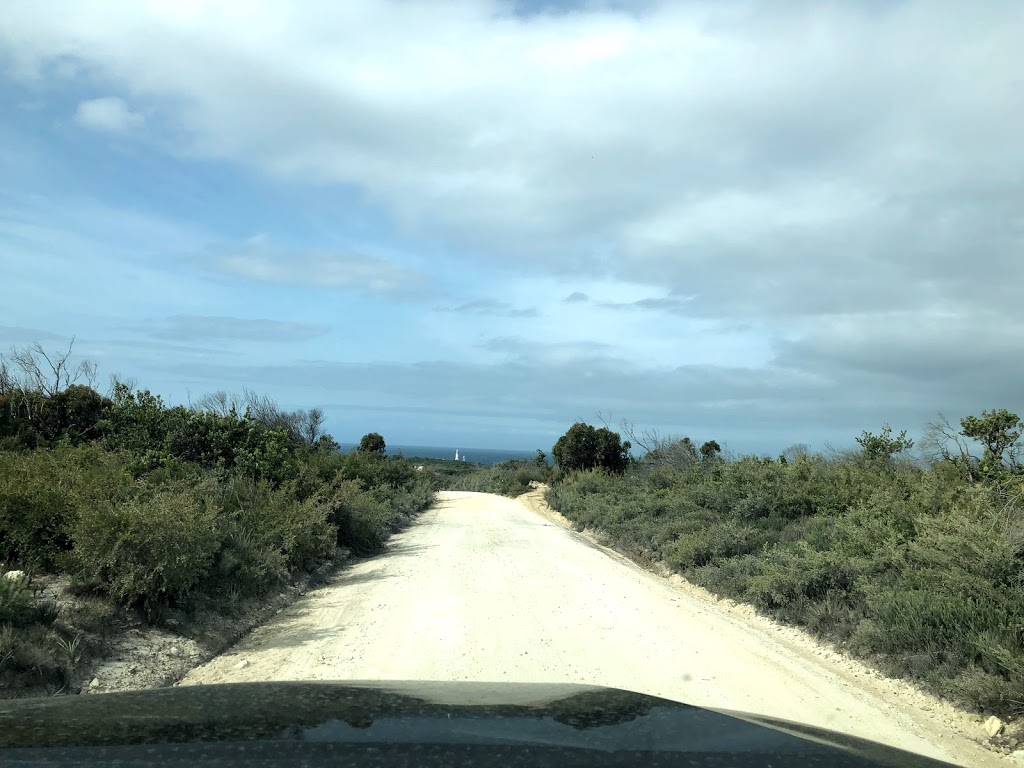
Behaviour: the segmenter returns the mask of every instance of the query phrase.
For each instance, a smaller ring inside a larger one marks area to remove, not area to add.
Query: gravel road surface
[[[446,491],[415,525],[393,538],[388,554],[357,562],[328,585],[311,592],[229,651],[188,674],[180,684],[281,680],[452,680],[583,683],[625,688],[702,706],[764,714],[850,733],[966,766],[1004,766],[1010,763],[967,737],[973,725],[966,716],[957,721],[854,664],[843,663],[808,641],[770,629],[766,620],[744,614],[628,562],[518,501],[485,494]]]

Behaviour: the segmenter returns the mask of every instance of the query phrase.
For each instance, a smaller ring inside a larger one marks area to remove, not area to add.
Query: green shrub
[[[287,567],[291,570],[307,569],[331,557],[336,547],[337,535],[337,526],[330,522],[331,508],[325,500],[313,497],[304,501],[287,500],[278,495],[274,510],[273,523],[268,526],[285,556]]]
[[[559,438],[552,450],[553,459],[563,471],[585,470],[597,467],[602,468],[610,472],[621,473],[630,465],[630,441],[622,441],[621,436],[605,427],[597,428],[578,421],[563,435]]]
[[[89,387],[80,385],[71,385],[49,397],[38,391],[14,389],[0,395],[0,437],[9,450],[28,449],[53,446],[61,440],[73,446],[101,438],[101,426],[109,414],[110,401]]]
[[[72,448],[67,445],[52,449],[27,452],[0,452],[0,559],[33,568],[51,569],[55,566],[58,556],[72,547],[71,530],[79,509],[104,503],[127,492],[131,481],[117,458],[95,447]]]
[[[419,472],[401,457],[385,457],[377,451],[341,456],[333,439],[319,433],[320,411],[281,412],[269,399],[252,397],[243,416],[227,395],[204,398],[207,410],[167,406],[158,395],[117,383],[110,401],[86,387],[68,386],[63,392],[21,391],[0,395],[0,562],[32,570],[67,570],[80,598],[67,608],[58,629],[55,611],[29,599],[24,587],[0,581],[0,685],[63,684],[79,641],[62,627],[73,626],[92,637],[107,630],[125,606],[143,607],[152,621],[173,606],[188,606],[194,596],[218,610],[229,611],[242,598],[260,594],[297,571],[312,568],[334,556],[339,543],[361,553],[380,552],[388,537],[433,501],[433,472]]]
[[[391,509],[396,526],[400,525],[411,519],[413,515],[425,509],[433,503],[435,493],[430,477],[424,477],[410,488],[377,488],[374,492],[380,501]]]
[[[31,596],[26,585],[22,582],[0,578],[0,625],[7,624],[17,625],[27,623],[33,618]]]
[[[338,479],[357,481],[364,490],[381,487],[404,488],[415,484],[417,480],[417,473],[413,465],[402,456],[383,456],[377,453],[355,450],[343,456],[338,472]]]
[[[225,592],[233,588],[243,595],[255,594],[285,579],[288,573],[286,553],[269,542],[253,513],[242,515],[228,515],[219,521],[219,530],[221,545],[211,569],[210,590],[214,592]]]
[[[309,568],[333,555],[336,544],[336,527],[328,521],[330,512],[321,487],[320,492],[303,500],[297,500],[292,484],[275,489],[268,481],[236,476],[210,489],[207,495],[208,502],[217,509],[217,524],[220,546],[211,569],[211,577],[207,591],[213,593],[235,588],[243,595],[255,594],[284,579],[292,571]]]
[[[235,452],[235,462],[238,473],[255,480],[265,480],[277,486],[298,476],[298,462],[289,432],[285,428],[267,429],[257,424],[249,424]]]
[[[53,690],[61,689],[69,682],[73,670],[85,650],[76,636],[66,629],[58,629],[56,608],[53,604],[36,600],[25,583],[0,579],[0,689],[22,686],[48,686]]]
[[[73,672],[87,650],[83,645],[80,637],[61,631],[50,621],[44,624],[36,623],[20,626],[0,623],[0,689],[14,690],[21,687],[45,687],[50,693],[64,692],[71,681]]]
[[[688,579],[714,593],[736,600],[745,600],[751,581],[761,573],[762,561],[759,557],[752,555],[744,555],[735,558],[725,559],[700,567],[687,569],[685,573]]]
[[[737,521],[725,521],[724,523],[690,531],[685,535],[681,536],[667,549],[662,557],[668,564],[679,570],[703,566],[720,559],[734,557],[759,550],[764,545],[764,537],[754,528]]]
[[[141,604],[148,608],[160,603],[176,603],[199,585],[207,575],[220,544],[214,506],[199,499],[190,491],[179,489],[162,489],[156,492],[109,506],[99,506],[81,510],[74,529],[73,563],[81,577],[103,584],[113,597],[126,604]]]
[[[0,474],[0,560],[11,561],[30,567],[50,567],[59,553],[70,548],[71,540],[69,530],[70,519],[73,515],[73,502],[67,491],[57,486],[43,485],[30,481],[19,486],[19,474]]]
[[[76,630],[95,635],[105,635],[114,628],[119,612],[116,605],[111,603],[108,599],[97,596],[79,596],[70,606],[63,611],[62,618]]]
[[[764,555],[759,574],[752,578],[747,588],[747,595],[756,606],[768,609],[790,609],[793,603],[802,604],[806,601],[819,601],[832,591],[849,592],[858,574],[855,563],[838,558],[827,552],[821,552],[813,549],[803,542],[797,542],[789,548],[776,547]]]
[[[375,554],[383,551],[385,542],[392,531],[392,525],[396,518],[381,501],[362,489],[356,481],[344,481],[338,485],[330,502],[330,521],[337,527],[337,541],[340,546],[344,546],[361,555]]]

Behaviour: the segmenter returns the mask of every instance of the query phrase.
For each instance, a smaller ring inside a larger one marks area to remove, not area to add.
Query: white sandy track
[[[284,680],[454,680],[580,683],[620,687],[702,706],[764,714],[854,734],[971,767],[1004,766],[1009,762],[966,738],[935,713],[922,712],[867,675],[861,675],[726,608],[605,552],[582,537],[512,500],[485,494],[445,492],[414,526],[393,538],[389,554],[359,562],[326,586],[308,594],[229,652],[192,671],[181,684]]]

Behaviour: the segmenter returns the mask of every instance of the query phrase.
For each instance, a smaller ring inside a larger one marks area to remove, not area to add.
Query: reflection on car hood
[[[179,687],[132,692],[0,701],[0,762],[4,765],[72,764],[97,765],[120,759],[132,764],[317,764],[416,765],[494,764],[509,768],[514,764],[603,765],[654,764],[704,766],[939,766],[943,763],[831,732],[767,718],[708,710],[624,690],[568,685],[358,681],[341,683],[278,682]]]

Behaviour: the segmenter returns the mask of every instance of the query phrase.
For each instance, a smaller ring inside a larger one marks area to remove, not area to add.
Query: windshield
[[[1013,2],[720,3],[701,0],[356,0],[342,3],[62,2],[7,0],[0,24],[0,636],[0,697],[32,698],[238,682],[387,680],[570,683],[610,687],[834,730],[967,766],[994,765],[1016,748],[1024,692],[1021,335],[1024,79],[1024,6]]]

